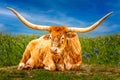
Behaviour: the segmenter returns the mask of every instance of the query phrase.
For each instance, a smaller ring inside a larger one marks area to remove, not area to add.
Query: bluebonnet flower
[[[89,53],[86,53],[86,58],[89,59],[90,57]]]
[[[118,62],[118,67],[120,67],[120,62]]]
[[[97,56],[98,56],[99,52],[96,48],[94,48],[94,52],[96,55]]]

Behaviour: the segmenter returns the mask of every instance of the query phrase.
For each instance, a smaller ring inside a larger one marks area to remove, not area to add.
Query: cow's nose
[[[57,49],[53,50],[56,52],[57,52]]]
[[[55,47],[51,47],[50,50],[52,53],[57,53],[57,48]]]
[[[61,52],[59,48],[55,47],[51,47],[50,50],[52,53],[60,53]]]

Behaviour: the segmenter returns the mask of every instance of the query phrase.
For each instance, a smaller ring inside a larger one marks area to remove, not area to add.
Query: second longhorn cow
[[[92,25],[86,28],[77,28],[73,27],[59,26],[46,26],[38,25],[31,23],[28,21],[16,11],[14,9],[10,8],[9,8],[21,21],[24,24],[28,27],[37,30],[45,30],[51,32],[48,34],[44,35],[38,39],[34,40],[31,41],[28,45],[23,55],[22,59],[19,64],[18,69],[37,68],[44,68],[48,70],[62,70],[60,71],[69,70],[79,70],[82,63],[82,59],[81,55],[82,51],[81,52],[81,47],[78,36],[77,36],[76,32],[83,33],[88,32],[93,30],[103,22],[108,16],[112,14],[112,12],[109,13],[103,17],[95,23]]]

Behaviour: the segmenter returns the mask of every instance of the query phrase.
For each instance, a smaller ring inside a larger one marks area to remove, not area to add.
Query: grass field
[[[64,72],[58,71],[54,71],[52,72],[41,69],[36,69],[29,71],[24,70],[20,71],[16,70],[16,68],[19,62],[26,47],[26,45],[30,42],[28,41],[41,37],[37,35],[25,36],[27,35],[16,35],[14,36],[0,33],[0,80],[5,80],[9,79],[13,80],[20,79],[27,80],[25,79],[36,80],[120,80],[120,34],[109,35],[105,36],[99,36],[94,38],[88,37],[80,37],[80,40],[82,48],[82,54],[83,64],[80,70],[81,71],[62,71]]]

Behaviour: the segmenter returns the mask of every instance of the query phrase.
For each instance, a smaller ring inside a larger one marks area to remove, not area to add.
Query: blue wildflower
[[[120,67],[120,62],[118,62],[118,67]]]
[[[94,52],[96,55],[97,56],[98,56],[99,52],[96,48],[94,48]]]
[[[89,53],[86,53],[86,58],[89,59],[90,57]]]

